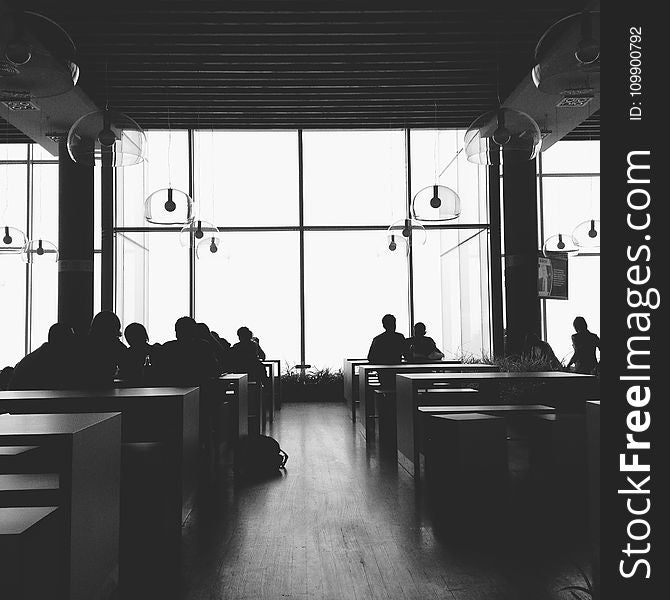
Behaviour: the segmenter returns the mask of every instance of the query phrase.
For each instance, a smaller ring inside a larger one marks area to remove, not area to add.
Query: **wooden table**
[[[205,456],[209,464],[209,474],[213,475],[224,445],[229,444],[234,445],[240,436],[248,434],[248,374],[226,374],[210,380],[203,384],[200,389],[200,442],[205,451]]]
[[[174,538],[181,537],[180,525],[185,521],[193,506],[197,484],[199,437],[199,388],[150,387],[134,388],[83,390],[33,390],[0,392],[0,412],[21,413],[73,413],[96,412],[120,412],[122,416],[122,443],[159,442],[164,445],[169,473],[169,496],[166,500],[174,527]]]
[[[267,412],[269,417],[269,421],[273,422],[274,417],[276,393],[276,387],[278,383],[275,378],[274,362],[270,361],[261,361],[265,369],[267,379],[263,391],[263,402],[262,402],[264,422],[265,422],[265,413]],[[269,402],[265,402],[266,397],[269,398]],[[268,409],[266,412],[266,404]]]
[[[62,508],[65,525],[65,564],[68,593],[67,597],[73,600],[87,600],[98,597],[114,583],[118,576],[119,543],[121,432],[123,421],[119,412],[96,414],[23,414],[0,415],[0,446],[27,446],[34,445],[47,448],[59,468],[63,502]]]
[[[397,373],[417,373],[432,372],[437,373],[466,372],[478,372],[495,370],[495,366],[476,363],[461,363],[453,361],[438,361],[422,363],[406,363],[390,365],[371,364],[358,364],[358,380],[359,417],[364,427],[366,440],[374,440],[374,418],[375,414],[373,398],[373,391],[369,384],[369,378],[372,371],[377,373],[387,371]]]
[[[344,396],[348,406],[350,407],[353,421],[356,422],[356,405],[358,401],[358,366],[362,364],[369,364],[367,358],[345,358],[343,364]]]
[[[502,384],[535,382],[552,386],[551,393],[538,393],[526,398],[518,398],[514,403],[543,404],[555,407],[557,411],[573,409],[576,402],[583,405],[585,399],[597,394],[598,382],[597,377],[566,372],[498,372],[424,373],[397,374],[396,379],[396,403],[398,431],[398,461],[412,473],[418,460],[417,453],[417,407],[422,404],[421,391],[440,385],[447,385],[460,388],[478,386],[480,393],[479,403],[484,404],[504,403],[499,396],[498,390]],[[435,404],[436,399],[432,399],[431,404]]]

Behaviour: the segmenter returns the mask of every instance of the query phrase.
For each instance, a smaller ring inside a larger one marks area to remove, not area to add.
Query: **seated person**
[[[7,388],[11,390],[62,389],[73,387],[75,371],[77,367],[75,337],[72,328],[62,323],[56,323],[49,328],[48,341],[35,350],[24,357],[15,367]]]
[[[197,323],[196,328],[196,334],[198,338],[209,344],[216,357],[221,372],[227,371],[228,366],[228,353],[230,348],[230,344],[212,333],[206,323]]]
[[[414,336],[408,339],[409,350],[411,359],[418,362],[425,360],[431,361],[434,360],[441,360],[445,355],[438,349],[434,340],[430,337],[426,336],[426,328],[425,323],[417,322],[414,327]]]
[[[250,381],[261,382],[265,382],[267,376],[265,368],[258,356],[258,346],[252,339],[252,333],[249,328],[242,326],[237,331],[239,342],[231,346],[230,355],[230,365],[233,372],[238,373],[247,373]]]
[[[530,333],[526,335],[522,352],[522,355],[533,361],[537,361],[542,368],[545,364],[551,370],[556,370],[560,368],[561,364],[550,345],[546,342],[540,339],[538,335],[534,333]]]
[[[155,360],[156,355],[160,352],[161,344],[149,344],[147,331],[143,325],[139,323],[131,323],[124,329],[124,335],[129,348],[120,367],[120,378],[131,382],[135,382],[139,384],[146,384],[152,381],[152,364]]]
[[[81,366],[78,378],[78,387],[110,387],[114,385],[114,380],[117,376],[121,365],[126,358],[128,349],[120,340],[121,334],[121,322],[115,313],[111,311],[101,311],[92,320],[88,335],[83,341],[81,349]]]
[[[257,346],[257,353],[259,360],[263,361],[266,360],[266,355],[262,348],[260,346],[258,337],[253,336],[253,331],[251,339]]]
[[[0,372],[0,391],[4,391],[8,389],[9,383],[13,375],[14,367],[10,366],[5,366]]]
[[[368,360],[371,364],[397,364],[409,357],[409,349],[407,341],[403,335],[396,332],[396,320],[394,316],[390,314],[386,314],[382,319],[382,324],[385,331],[374,338],[372,342],[367,356]],[[380,384],[385,388],[391,388],[395,387],[395,373],[388,371],[384,371],[379,374]]]
[[[596,356],[596,348],[600,349],[600,341],[597,335],[588,330],[588,326],[586,321],[583,317],[579,316],[573,320],[573,326],[576,332],[571,338],[574,351],[573,355],[568,363],[567,368],[574,364],[576,373],[587,374],[598,374],[598,362]]]
[[[163,344],[161,352],[156,355],[153,365],[155,369],[154,373],[161,385],[198,385],[205,380],[217,376],[221,371],[210,343],[198,338],[197,327],[195,320],[189,317],[181,317],[175,323],[175,329],[176,339]]]

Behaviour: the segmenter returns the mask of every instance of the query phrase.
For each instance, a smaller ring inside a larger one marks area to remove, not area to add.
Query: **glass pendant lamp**
[[[549,257],[553,254],[564,254],[568,256],[576,256],[579,252],[579,247],[574,242],[571,235],[568,235],[561,233],[548,237],[543,246],[543,253],[545,257]]]
[[[502,164],[503,156],[506,161],[522,162],[534,159],[537,155],[541,146],[541,134],[538,124],[528,115],[518,110],[501,107],[497,110],[486,113],[477,118],[470,126],[466,132],[464,139],[464,144],[467,160],[473,163],[481,165],[497,165]]]
[[[8,225],[0,225],[0,254],[15,254],[23,252],[27,241],[25,233],[19,229]]]
[[[54,263],[58,261],[58,257],[59,255],[57,246],[48,240],[39,238],[28,241],[22,254],[23,262],[32,263]]]
[[[179,237],[180,243],[183,247],[190,247],[191,243],[191,235],[194,239],[194,244],[196,248],[203,240],[214,238],[218,239],[219,235],[219,229],[209,222],[198,219],[192,221],[181,229]]]
[[[591,249],[598,249],[600,246],[600,241],[601,237],[600,232],[600,221],[595,219],[591,219],[586,221],[585,221],[576,226],[572,233],[572,238],[575,245],[584,250]]]
[[[130,117],[122,113],[105,108],[104,110],[93,111],[81,117],[72,125],[67,138],[67,147],[72,160],[80,164],[119,168],[138,164],[145,160],[147,143],[146,136],[143,129]]]

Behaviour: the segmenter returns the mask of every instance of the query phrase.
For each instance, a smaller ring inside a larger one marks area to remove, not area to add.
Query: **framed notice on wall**
[[[557,253],[547,257],[541,254],[538,258],[538,297],[548,299],[568,299],[568,259],[566,254]]]

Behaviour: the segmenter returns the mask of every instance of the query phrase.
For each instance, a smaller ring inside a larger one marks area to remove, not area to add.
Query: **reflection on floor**
[[[201,493],[201,501],[183,529],[181,584],[166,584],[171,575],[157,552],[147,551],[142,598],[179,598],[183,600],[348,599],[542,600],[570,598],[564,586],[583,583],[577,565],[589,570],[585,525],[572,519],[557,521],[557,510],[525,494],[523,478],[515,476],[512,493],[516,510],[507,512],[494,533],[475,516],[447,515],[438,527],[431,505],[415,488],[412,478],[390,459],[369,448],[351,420],[344,404],[286,403],[268,432],[290,456],[285,474],[265,482],[238,482],[224,469],[212,485]]]

